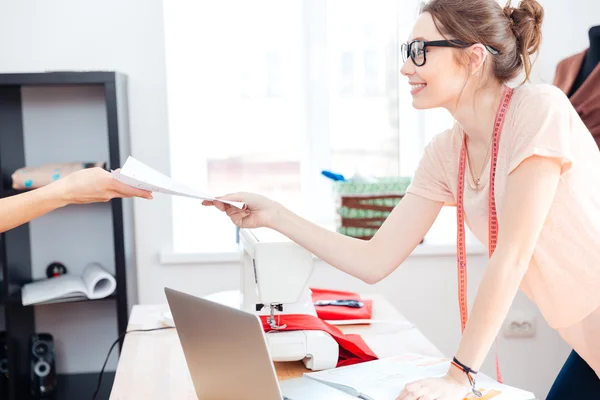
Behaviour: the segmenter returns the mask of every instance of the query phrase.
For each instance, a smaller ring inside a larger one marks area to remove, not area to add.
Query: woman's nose
[[[410,58],[407,58],[407,59],[403,64],[400,70],[401,74],[405,76],[409,76],[415,73],[415,67]]]

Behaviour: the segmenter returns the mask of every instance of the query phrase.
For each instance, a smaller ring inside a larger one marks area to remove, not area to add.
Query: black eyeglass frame
[[[401,48],[402,57],[404,62],[410,57],[413,63],[417,66],[421,66],[425,65],[426,61],[426,47],[442,47],[465,48],[469,47],[473,45],[459,40],[440,40],[432,41],[414,40],[408,43],[402,43]],[[421,43],[423,48],[423,62],[420,64],[418,64],[410,51],[410,49],[415,42]],[[489,52],[494,55],[500,54],[499,51],[493,47],[488,45],[484,45]]]

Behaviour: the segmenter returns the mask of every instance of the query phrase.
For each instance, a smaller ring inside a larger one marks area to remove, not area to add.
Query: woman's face
[[[456,49],[445,47],[425,47],[426,59],[424,66],[416,66],[409,56],[401,68],[401,73],[408,78],[413,99],[413,106],[417,109],[427,109],[441,107],[450,108],[455,104],[460,95],[467,77],[467,68],[459,64],[456,58]],[[446,40],[436,28],[430,13],[421,13],[414,26],[408,42],[409,43],[416,39],[425,41]]]

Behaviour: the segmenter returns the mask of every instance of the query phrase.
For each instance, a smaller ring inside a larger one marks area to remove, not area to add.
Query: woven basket
[[[385,177],[373,182],[338,181],[333,184],[337,199],[337,231],[345,235],[366,240],[371,239],[397,204],[403,197],[410,183],[410,177]]]

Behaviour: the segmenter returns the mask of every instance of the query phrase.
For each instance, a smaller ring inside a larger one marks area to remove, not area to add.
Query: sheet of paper
[[[449,361],[445,359],[412,354],[405,354],[399,356],[391,357],[354,365],[304,374],[305,376],[315,379],[352,388],[370,398],[380,400],[395,400],[407,384],[420,379],[444,376],[450,367]],[[482,391],[484,397],[478,399],[511,400],[532,400],[536,397],[529,392],[501,384],[479,372],[476,380],[478,389]],[[470,400],[476,398],[467,393],[465,400]]]
[[[112,176],[116,179],[130,186],[154,192],[187,197],[205,200],[217,200],[212,196],[195,190],[149,167],[133,157],[129,156],[122,168],[118,171],[111,171]],[[243,209],[245,205],[243,202],[239,202],[220,200],[219,201],[229,204],[238,208]]]

